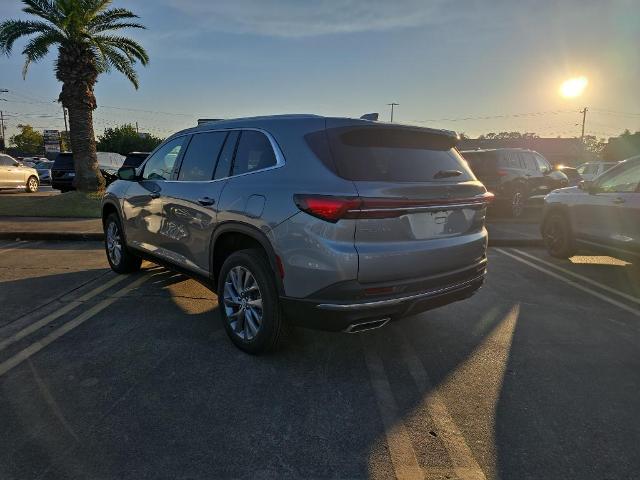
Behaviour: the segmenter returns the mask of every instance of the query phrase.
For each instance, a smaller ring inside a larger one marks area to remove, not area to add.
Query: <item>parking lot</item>
[[[490,272],[485,285],[474,298],[412,317],[376,331],[355,335],[298,330],[288,348],[277,354],[255,358],[240,352],[228,341],[219,320],[215,295],[194,281],[146,262],[140,275],[120,276],[110,272],[100,243],[0,241],[0,410],[0,478],[364,478],[504,479],[577,478],[582,479],[635,478],[640,467],[640,422],[637,413],[640,384],[640,276],[636,267],[608,257],[577,257],[564,262],[551,259],[539,248],[490,248]]]

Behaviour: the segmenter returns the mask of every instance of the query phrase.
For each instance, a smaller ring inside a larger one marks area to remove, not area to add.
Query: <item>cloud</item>
[[[163,0],[165,4],[197,21],[198,27],[221,32],[282,37],[302,37],[389,30],[422,26],[442,19],[443,5],[442,1],[408,0],[317,0],[311,2],[296,0],[238,0],[231,2],[223,2],[204,0]]]

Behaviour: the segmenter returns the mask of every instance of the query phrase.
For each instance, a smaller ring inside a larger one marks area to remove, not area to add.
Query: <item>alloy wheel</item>
[[[121,261],[122,257],[122,244],[121,237],[118,226],[115,222],[111,222],[108,227],[106,237],[107,249],[109,258],[114,265],[119,265]]]
[[[28,189],[30,192],[34,192],[37,191],[38,187],[38,181],[34,178],[33,177],[28,180]]]
[[[226,275],[224,286],[223,302],[227,319],[233,333],[243,340],[248,341],[253,340],[260,330],[263,318],[262,295],[257,282],[253,274],[246,268],[242,266],[234,266]]]

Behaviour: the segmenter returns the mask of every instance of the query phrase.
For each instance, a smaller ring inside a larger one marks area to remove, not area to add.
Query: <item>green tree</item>
[[[34,155],[40,155],[43,153],[44,145],[43,135],[39,132],[35,131],[31,125],[18,125],[20,133],[10,137],[10,144],[23,154]]]
[[[506,131],[497,133],[492,132],[485,134],[479,136],[478,139],[483,140],[483,139],[492,140],[510,140],[514,139],[518,140],[523,139],[527,139],[540,138],[537,134],[529,132],[522,133],[517,131],[507,132]]]
[[[105,129],[103,135],[98,138],[97,147],[99,151],[110,152],[115,152],[124,155],[130,152],[136,151],[145,152],[150,152],[162,142],[162,139],[149,135],[139,135],[133,125],[129,124],[125,124],[117,127]]]
[[[57,58],[55,64],[55,76],[63,84],[58,100],[69,110],[70,138],[76,170],[75,187],[82,191],[96,191],[104,188],[104,180],[100,174],[97,160],[95,139],[93,127],[93,110],[97,107],[93,89],[99,75],[114,68],[126,76],[137,90],[138,80],[134,66],[138,61],[145,66],[149,62],[148,54],[140,44],[127,37],[116,35],[113,31],[128,28],[146,28],[131,20],[139,17],[125,8],[109,8],[112,0],[22,0],[24,12],[38,18],[31,20],[6,20],[0,23],[0,52],[10,55],[15,40],[24,36],[31,37],[22,52],[25,58],[22,76],[26,76],[29,65],[40,60],[46,56],[50,48],[57,47]]]

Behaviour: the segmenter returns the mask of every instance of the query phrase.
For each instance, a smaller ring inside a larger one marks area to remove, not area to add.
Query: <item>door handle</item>
[[[216,201],[212,198],[208,197],[202,197],[198,199],[197,200],[197,201],[200,205],[205,206],[210,206],[214,204],[215,202]]]
[[[612,203],[617,204],[621,204],[626,202],[626,200],[622,198],[619,197],[612,200]]]

